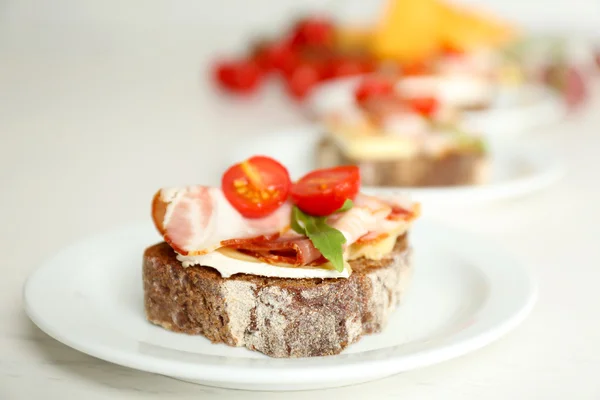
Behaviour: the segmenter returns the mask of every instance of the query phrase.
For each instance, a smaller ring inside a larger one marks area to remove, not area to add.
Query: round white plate
[[[363,187],[366,192],[386,192],[398,190],[411,194],[413,198],[427,205],[446,206],[476,205],[504,199],[514,198],[534,193],[551,185],[561,179],[565,173],[565,166],[554,156],[531,146],[500,145],[490,145],[490,178],[487,183],[480,185],[449,187],[415,188],[385,188]],[[234,163],[256,154],[264,154],[280,160],[287,166],[293,179],[297,179],[316,167],[314,157],[316,146],[321,137],[321,129],[317,126],[308,126],[274,132],[262,135],[255,135],[250,143],[246,143],[242,146],[232,146],[222,158],[223,170]]]
[[[549,89],[541,86],[531,85],[525,85],[516,89],[500,89],[489,108],[484,110],[465,113],[465,124],[474,130],[480,132],[489,140],[500,142],[510,139],[539,127],[560,121],[566,115],[566,108],[563,101]],[[306,102],[310,113],[318,120],[324,116],[336,110],[351,107],[354,101],[352,94],[361,77],[351,77],[338,79],[324,83],[316,88]]]
[[[245,349],[210,343],[206,338],[170,332],[146,322],[144,314],[141,274],[141,261],[144,248],[160,240],[150,224],[133,225],[85,239],[65,249],[31,275],[24,288],[24,301],[27,314],[46,333],[69,346],[96,357],[125,366],[211,386],[257,390],[295,390],[334,387],[369,381],[453,358],[483,347],[508,332],[524,319],[533,306],[536,291],[531,278],[521,264],[500,249],[480,238],[421,220],[411,235],[415,256],[415,275],[408,294],[383,333],[366,337],[338,356],[298,359],[274,359]]]

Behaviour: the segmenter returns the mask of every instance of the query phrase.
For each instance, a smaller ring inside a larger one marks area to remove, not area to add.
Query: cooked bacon
[[[401,195],[396,195],[394,196],[381,198],[384,201],[392,207],[391,213],[387,217],[388,220],[403,220],[410,221],[415,219],[419,215],[420,211],[420,207],[419,203],[413,203],[408,197]]]
[[[378,241],[380,241],[389,237],[389,233],[385,232],[384,233],[380,232],[372,231],[374,232],[370,232],[363,236],[358,239],[355,243],[357,244],[361,244],[374,243]]]
[[[275,240],[281,237],[280,233],[269,235],[263,235],[250,238],[242,238],[230,239],[221,241],[221,246],[226,247],[238,248],[241,245],[246,245],[250,246],[255,245],[259,245],[262,243],[267,243]]]
[[[392,212],[385,218],[388,220],[396,221],[401,220],[409,220],[413,219],[415,212],[412,210],[408,210],[400,207],[392,206]]]
[[[241,253],[246,254],[255,258],[263,262],[270,264],[287,264],[291,266],[299,267],[304,266],[319,266],[324,264],[329,261],[322,256],[306,264],[295,264],[296,260],[296,256],[294,255],[279,254],[264,252],[259,252],[244,250],[237,250]]]
[[[155,196],[152,211],[153,219],[158,230],[175,251],[183,255],[199,255],[208,253],[219,248],[221,241],[233,238],[251,238],[263,235],[267,236],[282,233],[289,229],[291,207],[291,203],[285,203],[272,214],[264,218],[256,219],[244,218],[225,198],[220,188],[207,187],[198,185],[179,188],[165,189],[160,190]]]
[[[283,262],[294,265],[308,265],[321,257],[321,253],[317,250],[309,239],[303,236],[291,236],[287,235],[275,238],[271,238],[263,236],[249,239],[235,239],[222,241],[221,244],[225,247],[232,248],[247,254],[252,253],[262,260],[270,263]]]
[[[349,245],[353,243],[361,237],[371,231],[375,230],[378,226],[391,212],[391,206],[376,197],[359,193],[355,199],[353,208],[343,214],[336,220],[332,222],[332,226],[340,231],[346,239],[346,244]]]
[[[186,192],[185,196],[180,196],[177,200],[173,201],[171,207],[166,207],[166,211],[163,220],[164,238],[175,250],[181,254],[186,253],[186,247],[196,234],[197,229],[205,230],[210,220],[213,210],[213,203],[210,199],[209,189],[204,187],[194,187]],[[190,215],[195,215],[195,218],[189,218]]]

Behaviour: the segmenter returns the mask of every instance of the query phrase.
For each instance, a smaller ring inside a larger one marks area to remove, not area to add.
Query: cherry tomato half
[[[288,197],[291,185],[291,181],[287,169],[277,161],[265,156],[255,156],[229,168],[222,177],[222,189],[225,196],[232,206],[246,218],[259,218],[267,216],[276,210],[285,202]]]
[[[354,166],[341,166],[327,169],[321,169],[310,172],[293,185],[291,191],[291,196],[294,203],[303,211],[311,215],[322,216],[330,215],[341,207],[347,199],[354,199],[359,191],[360,185],[360,173],[358,167]]]
[[[416,112],[426,117],[432,116],[437,110],[439,106],[439,103],[436,98],[432,97],[419,97],[415,98],[408,99],[409,106]]]

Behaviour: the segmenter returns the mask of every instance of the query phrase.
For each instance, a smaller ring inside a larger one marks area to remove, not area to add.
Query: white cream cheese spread
[[[351,272],[349,265],[346,265],[344,270],[339,272],[331,267],[323,266],[315,267],[305,266],[299,267],[275,265],[268,264],[232,250],[228,251],[225,249],[198,256],[189,256],[177,255],[177,259],[181,262],[183,267],[188,267],[196,265],[210,266],[219,272],[222,277],[226,278],[239,273],[269,277],[292,278],[348,278]]]

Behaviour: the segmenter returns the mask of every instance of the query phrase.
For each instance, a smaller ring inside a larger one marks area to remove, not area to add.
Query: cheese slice
[[[366,243],[361,243],[359,242],[352,245],[349,250],[347,258],[349,260],[354,260],[362,257],[366,259],[375,260],[381,260],[391,253],[399,236],[405,233],[408,227],[408,223],[400,227],[395,232],[385,233],[382,232],[382,237]]]

